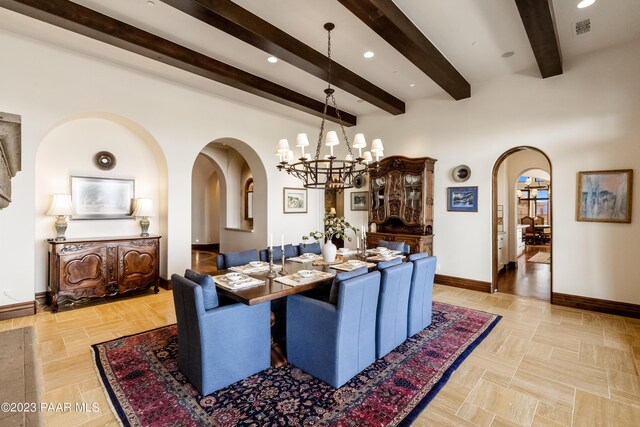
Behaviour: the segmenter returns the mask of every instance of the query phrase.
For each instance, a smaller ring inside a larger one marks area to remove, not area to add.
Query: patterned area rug
[[[539,263],[543,263],[550,264],[550,260],[551,254],[547,252],[539,252],[537,253],[527,260],[528,262]]]
[[[177,334],[175,325],[164,327],[92,346],[97,370],[116,416],[123,425],[188,426],[194,425],[211,426],[399,426],[410,425],[446,382],[457,367],[486,336],[501,318],[496,315],[441,303],[434,303],[432,325],[414,336],[383,358],[378,360],[338,390],[290,365],[268,369],[207,396],[201,396],[177,369]]]

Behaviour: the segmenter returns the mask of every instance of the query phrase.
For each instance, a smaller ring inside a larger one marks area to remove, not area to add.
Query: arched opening
[[[192,171],[192,267],[198,267],[199,271],[215,271],[215,253],[244,250],[254,248],[262,248],[266,243],[267,205],[266,169],[253,149],[243,142],[235,139],[225,138],[213,141],[203,148],[195,160]]]
[[[55,236],[54,218],[46,215],[53,194],[71,194],[70,176],[79,176],[131,180],[134,185],[134,198],[147,198],[152,200],[153,208],[149,230],[151,234],[167,236],[167,162],[156,139],[145,129],[133,120],[109,113],[93,113],[78,114],[61,120],[48,132],[38,147],[35,164],[35,237],[38,242]],[[131,217],[127,219],[116,220],[110,219],[70,220],[66,232],[68,238],[128,236],[141,234],[137,219]],[[36,293],[47,290],[47,278],[46,265],[36,264]],[[111,152],[115,159],[115,166],[110,169],[100,168],[95,161],[96,154],[103,151]],[[160,277],[167,277],[167,237],[160,239]],[[47,246],[36,244],[36,257],[46,259]]]
[[[551,162],[545,153],[534,147],[523,146],[510,149],[499,157],[494,165],[492,176],[492,292],[504,292],[546,300],[550,300],[552,293],[552,269],[551,258],[553,234],[552,219]]]

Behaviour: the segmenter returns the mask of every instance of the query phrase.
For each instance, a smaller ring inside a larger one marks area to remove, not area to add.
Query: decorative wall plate
[[[471,173],[470,167],[466,165],[459,165],[453,169],[452,175],[453,179],[457,182],[463,182],[467,181],[470,177]]]
[[[116,164],[116,160],[115,156],[111,153],[107,151],[99,151],[94,157],[94,161],[97,167],[102,170],[110,170],[114,168]]]
[[[353,183],[355,188],[359,189],[367,185],[367,180],[365,175],[361,174],[354,177]]]

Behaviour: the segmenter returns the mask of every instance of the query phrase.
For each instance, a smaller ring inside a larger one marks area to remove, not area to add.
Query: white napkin
[[[330,273],[319,271],[315,271],[309,278],[304,278],[297,274],[297,273],[281,277],[275,278],[274,280],[283,284],[291,286],[298,286],[313,283],[317,281],[323,280],[327,278],[333,277],[334,275]]]
[[[380,255],[370,256],[366,258],[369,261],[381,262],[382,261],[388,261],[397,258],[401,258],[404,256],[401,254],[398,254],[394,255]]]
[[[250,264],[239,266],[230,267],[229,270],[235,271],[238,272],[245,274],[249,274],[263,271],[267,271],[269,268],[269,264],[266,262],[261,262],[261,264],[259,265],[253,266]]]
[[[357,264],[354,264],[347,262],[331,266],[331,268],[338,270],[347,271],[351,271],[362,267],[366,267],[368,268],[373,267],[376,265],[375,263],[363,262],[362,261]]]
[[[225,275],[213,276],[214,282],[218,285],[231,290],[237,290],[251,287],[263,284],[265,281],[244,275],[240,279],[233,281],[229,280]]]
[[[288,260],[294,262],[303,263],[312,262],[323,257],[320,255],[314,254],[314,256],[310,256],[306,257],[301,256],[289,258]]]

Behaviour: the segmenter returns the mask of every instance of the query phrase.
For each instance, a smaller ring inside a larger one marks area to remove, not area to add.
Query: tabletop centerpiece
[[[332,241],[333,237],[344,239],[351,241],[351,237],[347,236],[347,231],[351,230],[355,233],[357,232],[356,228],[349,223],[344,217],[338,217],[336,214],[335,209],[331,209],[329,212],[325,213],[324,220],[324,232],[313,231],[306,235],[302,236],[303,244],[312,239],[318,241],[324,237],[324,243],[322,247],[322,252],[323,260],[330,263],[335,261],[337,252],[337,248]]]

